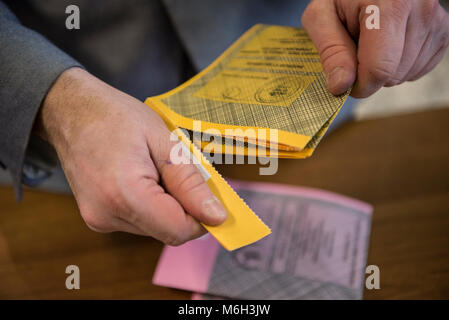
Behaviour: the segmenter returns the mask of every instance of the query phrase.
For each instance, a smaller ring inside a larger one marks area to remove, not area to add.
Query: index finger
[[[380,29],[371,29],[367,28],[366,22],[370,15],[365,12],[367,6],[362,6],[360,10],[360,32],[357,56],[358,60],[357,79],[351,93],[352,96],[358,98],[364,98],[373,94],[393,78],[399,65],[401,60],[405,42],[406,28],[410,9],[407,1],[399,0],[394,1],[376,1],[379,8]]]

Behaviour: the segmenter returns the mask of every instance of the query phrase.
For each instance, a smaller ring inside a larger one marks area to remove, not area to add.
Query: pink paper
[[[163,286],[174,287],[191,291],[204,292],[207,290],[208,283],[213,267],[219,247],[219,243],[212,237],[208,234],[200,238],[189,242],[179,247],[165,246],[162,253],[153,277],[153,284]]]
[[[218,296],[244,298],[296,298],[311,297],[320,299],[335,298],[361,298],[369,235],[372,206],[363,202],[330,192],[311,188],[266,183],[246,182],[232,180],[228,183],[238,192],[242,192],[251,199],[249,205],[273,229],[273,234],[254,244],[231,253],[224,251],[213,237],[209,234],[178,247],[165,246],[153,278],[154,284]],[[283,287],[277,288],[277,283],[264,282],[267,274],[297,281],[298,288],[293,284],[282,296]],[[322,293],[314,289],[319,282],[323,284]],[[246,286],[255,287],[254,292],[249,291]],[[258,296],[262,292],[267,296]]]

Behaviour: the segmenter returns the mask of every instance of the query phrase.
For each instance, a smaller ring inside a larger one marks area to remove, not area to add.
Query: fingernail
[[[347,71],[342,67],[335,67],[326,77],[328,89],[335,94],[340,94],[345,92],[343,91],[346,91],[343,87],[345,83],[347,75]]]
[[[225,220],[227,216],[227,213],[220,201],[214,196],[211,197],[203,201],[203,211],[206,215],[212,219]]]

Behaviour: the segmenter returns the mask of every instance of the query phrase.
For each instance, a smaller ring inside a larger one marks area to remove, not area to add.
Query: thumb
[[[190,152],[179,140],[171,138],[168,130],[164,130],[167,134],[163,133],[157,139],[157,144],[150,147],[153,159],[160,174],[162,182],[166,190],[181,204],[185,211],[199,221],[209,225],[217,225],[223,223],[227,216],[227,213],[221,202],[217,199],[209,188],[205,179],[195,163],[194,164],[190,156]]]
[[[355,81],[356,77],[357,63],[356,46],[354,42],[343,25],[337,13],[335,6],[328,1],[315,0],[310,3],[306,9],[302,17],[302,23],[307,32],[317,49],[321,59],[326,76],[328,89],[332,94],[337,95],[342,94],[348,90]]]

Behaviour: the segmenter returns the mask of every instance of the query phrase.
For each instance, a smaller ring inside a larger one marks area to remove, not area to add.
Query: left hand
[[[396,85],[406,81],[413,81],[421,77],[433,69],[442,59],[449,43],[449,15],[440,5],[437,0],[312,0],[302,16],[302,23],[319,52],[328,81],[328,88],[330,92],[336,95],[343,93],[353,85],[351,96],[358,98],[364,98],[371,95],[384,86],[388,87]],[[380,10],[380,29],[366,29],[365,21],[370,15],[364,12],[368,5],[377,5]]]

